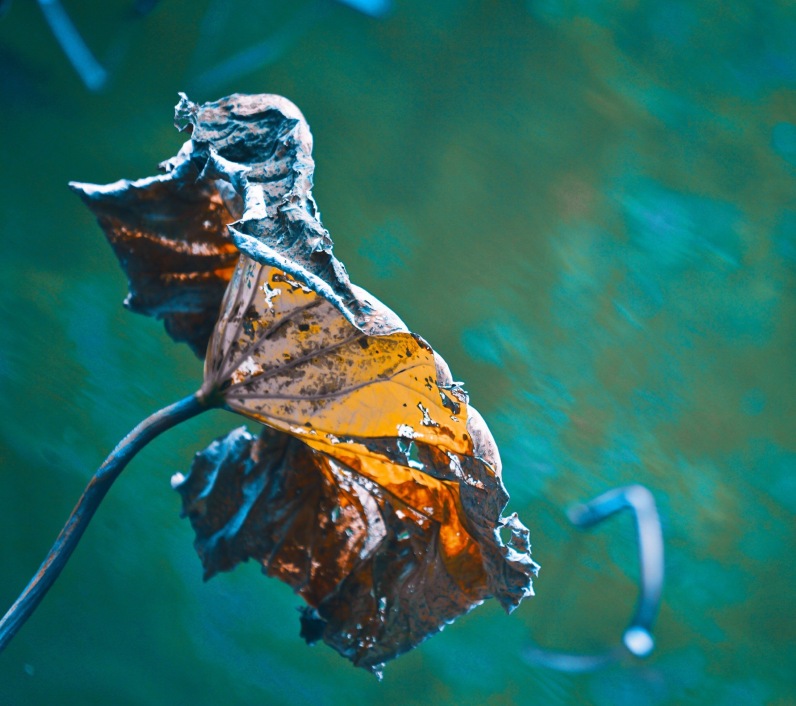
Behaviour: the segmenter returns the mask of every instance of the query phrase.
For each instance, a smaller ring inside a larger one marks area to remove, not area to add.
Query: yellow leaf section
[[[301,428],[342,440],[348,437],[405,437],[463,454],[472,454],[472,442],[467,430],[467,405],[461,402],[457,415],[445,406],[438,386],[434,351],[407,331],[378,336],[369,335],[350,323],[337,306],[281,271],[243,257],[228,290],[221,317],[207,354],[206,373],[210,384],[222,389],[228,408],[271,426],[294,434]],[[374,298],[368,303],[377,317],[380,311],[395,316]]]

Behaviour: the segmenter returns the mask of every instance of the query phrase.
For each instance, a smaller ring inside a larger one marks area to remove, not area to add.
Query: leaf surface
[[[489,597],[485,582],[453,576],[441,550],[441,523],[418,512],[391,493],[364,476],[300,442],[297,438],[266,428],[257,440],[242,427],[221,438],[196,457],[187,478],[176,486],[183,500],[182,514],[189,518],[197,534],[195,545],[204,566],[206,579],[251,558],[262,564],[263,572],[286,582],[309,603],[301,614],[302,635],[310,643],[321,639],[359,666],[378,673],[385,662],[409,650]],[[484,572],[474,563],[471,569],[477,574]]]
[[[95,214],[128,278],[129,292],[124,304],[132,311],[162,319],[169,334],[175,341],[187,343],[198,355],[203,356],[217,316],[219,305],[238,260],[238,250],[227,236],[224,225],[233,219],[213,183],[195,182],[198,174],[189,160],[181,158],[177,167],[167,174],[131,182],[124,180],[103,187],[76,183],[71,184]]]

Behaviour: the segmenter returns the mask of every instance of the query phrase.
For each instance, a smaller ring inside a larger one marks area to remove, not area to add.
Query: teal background
[[[215,411],[169,432],[140,454],[114,487],[52,592],[0,659],[0,704],[9,705],[306,704],[535,704],[779,706],[796,703],[796,383],[796,7],[784,0],[733,2],[650,0],[399,0],[389,15],[372,19],[343,6],[244,0],[229,4],[225,31],[214,38],[200,28],[208,0],[165,0],[143,23],[132,24],[123,0],[63,0],[78,27],[101,58],[128,49],[107,92],[87,94],[51,36],[35,3],[17,0],[0,23],[0,606],[5,610],[35,572],[91,474],[118,440],[142,418],[199,387],[202,367],[186,347],[170,343],[159,322],[124,312],[125,279],[92,216],[65,186],[70,179],[100,183],[148,175],[183,142],[170,123],[178,89],[203,102],[235,91],[283,93],[303,110],[315,134],[316,199],[352,279],[388,303],[444,356],[493,430],[502,451],[511,504],[531,530],[535,559],[542,564],[536,595],[507,617],[492,600],[388,667],[382,684],[320,644],[309,649],[298,637],[297,596],[250,564],[203,584],[190,526],[178,517],[179,501],[168,480],[210,441],[243,421]],[[589,674],[564,674],[529,665],[522,654],[531,644],[578,653],[615,645],[635,605],[637,570],[633,525],[624,515],[584,535],[570,529],[563,513],[570,504],[627,482],[642,482],[656,494],[664,525],[667,575],[654,656]],[[204,88],[196,78],[215,64],[277,32],[270,63]]]

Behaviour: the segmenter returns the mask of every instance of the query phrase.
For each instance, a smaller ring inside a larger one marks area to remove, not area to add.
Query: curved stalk
[[[166,430],[215,406],[212,400],[194,394],[153,414],[138,425],[120,442],[91,479],[44,562],[28,585],[0,622],[0,653],[34,611],[63,569],[94,514],[113,483],[132,458],[147,444]]]

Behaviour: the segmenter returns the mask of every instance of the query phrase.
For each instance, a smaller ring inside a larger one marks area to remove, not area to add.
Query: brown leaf
[[[103,186],[74,182],[70,184],[96,216],[129,280],[129,292],[124,305],[132,311],[162,319],[168,333],[176,342],[186,342],[199,357],[204,357],[223,295],[238,259],[238,252],[227,233],[226,226],[242,215],[243,202],[226,181],[215,181],[197,168],[193,152],[195,141],[189,140],[177,156],[160,164],[164,174],[135,181],[122,180]],[[240,127],[246,129],[249,119],[256,118],[256,128],[246,132],[250,139],[230,140],[213,130],[220,125],[215,115],[225,110],[228,100],[204,106],[202,115],[207,118],[195,132],[195,140],[203,136],[215,139],[216,153],[223,159],[236,159],[244,152],[265,155],[264,162],[247,164],[250,179],[264,181],[263,193],[269,204],[279,202],[307,170],[311,176],[313,165],[310,155],[298,154],[299,147],[307,142],[311,152],[311,137],[301,114],[290,102],[278,96],[259,96],[255,102],[249,101],[237,117]]]
[[[189,160],[181,158],[176,168],[164,175],[132,182],[122,181],[102,187],[73,183],[72,187],[95,213],[129,280],[129,292],[124,305],[132,311],[163,319],[168,333],[175,341],[186,341],[198,355],[203,356],[218,312],[219,305],[238,258],[237,248],[225,235],[225,224],[233,220],[213,183],[196,182],[197,172]]]
[[[287,582],[310,606],[302,612],[302,635],[311,643],[320,638],[357,665],[378,673],[384,662],[409,650],[488,597],[489,591],[477,566],[473,577],[452,574],[441,549],[441,523],[414,510],[400,498],[360,474],[289,436],[267,428],[257,440],[242,427],[215,441],[195,459],[188,477],[175,486],[183,500],[182,515],[189,517],[197,536],[195,544],[205,570],[205,579],[251,558],[261,563],[264,573]],[[527,532],[514,528],[518,540],[527,542]]]

